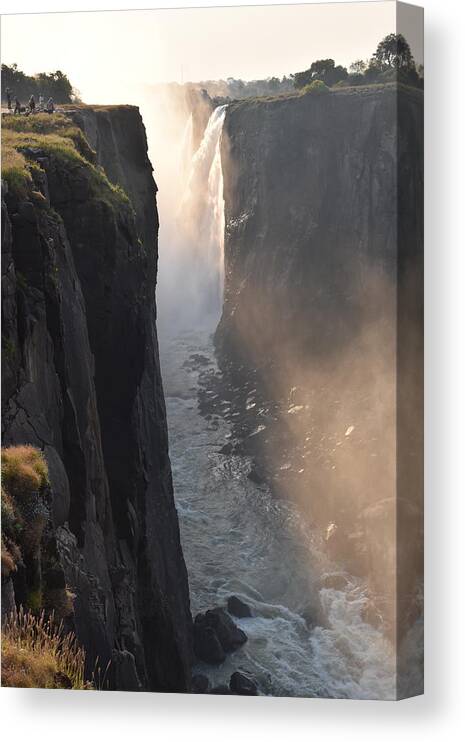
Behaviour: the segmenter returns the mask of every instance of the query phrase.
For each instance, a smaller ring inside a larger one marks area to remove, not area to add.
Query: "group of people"
[[[48,100],[46,106],[44,104],[44,100],[43,96],[39,96],[39,100],[36,108],[35,95],[31,94],[28,104],[28,113],[32,114],[36,112],[45,112],[51,114],[56,110],[52,96]],[[8,110],[12,111],[12,95],[10,90],[8,87],[6,90],[7,104]],[[15,100],[15,104],[13,112],[15,114],[21,114],[22,107],[19,99],[16,95]]]

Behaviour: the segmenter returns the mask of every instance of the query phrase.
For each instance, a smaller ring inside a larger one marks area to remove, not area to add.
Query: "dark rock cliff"
[[[401,588],[411,596],[421,571],[422,371],[422,260],[423,108],[422,93],[393,85],[321,94],[235,102],[228,107],[222,143],[225,209],[225,301],[216,341],[223,370],[231,377],[231,387],[243,389],[241,425],[247,434],[245,449],[256,457],[255,480],[266,479],[278,494],[294,499],[319,530],[330,552],[350,568],[369,575],[382,604],[388,597],[388,622],[393,626],[395,610],[409,612],[396,592]],[[399,554],[404,559],[403,588],[396,579]],[[396,524],[404,538],[394,550]],[[404,404],[396,416],[396,398]]]
[[[112,687],[123,689],[188,690],[190,683],[191,628],[187,576],[181,548],[168,453],[166,418],[157,347],[155,291],[157,268],[157,232],[156,189],[148,156],[145,130],[137,107],[88,108],[69,110],[69,114],[86,134],[110,180],[123,188],[129,197],[103,179],[96,182],[95,169],[34,149],[26,154],[40,166],[33,170],[34,191],[24,200],[7,191],[2,207],[3,287],[3,445],[30,443],[44,450],[49,466],[53,499],[53,535],[68,588],[76,595],[74,625],[79,640],[85,645],[90,669],[98,656],[102,668],[111,660],[110,675]]]

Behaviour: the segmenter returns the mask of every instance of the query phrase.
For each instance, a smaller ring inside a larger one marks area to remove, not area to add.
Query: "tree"
[[[384,70],[388,69],[403,70],[410,70],[415,67],[413,58],[410,47],[405,38],[402,34],[397,34],[391,33],[384,38],[379,44],[373,56],[373,60]]]
[[[338,82],[347,78],[348,74],[347,69],[340,65],[336,66],[333,59],[325,59],[313,62],[310,68],[301,72],[295,73],[294,78],[294,85],[297,89],[302,88],[309,84],[315,80],[320,80],[326,85],[330,87],[334,85]]]
[[[7,87],[11,90],[13,96],[17,96],[21,100],[27,100],[32,94],[37,97],[41,95],[45,98],[52,97],[56,103],[68,103],[72,101],[74,94],[72,86],[67,76],[60,70],[50,73],[39,73],[34,76],[28,76],[18,69],[17,64],[8,65],[2,64],[1,73],[1,79],[2,91],[6,91]]]
[[[351,74],[354,75],[363,75],[368,67],[368,63],[366,61],[362,60],[356,60],[351,64],[349,69]]]

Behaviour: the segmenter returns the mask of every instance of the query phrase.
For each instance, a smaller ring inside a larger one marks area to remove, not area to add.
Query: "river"
[[[228,399],[218,399],[219,377],[212,337],[222,309],[224,210],[220,150],[221,129],[226,107],[213,112],[203,140],[189,167],[179,167],[185,181],[180,214],[174,218],[172,206],[159,199],[160,223],[159,321],[161,362],[167,409],[170,453],[183,550],[189,577],[192,614],[225,604],[228,597],[235,594],[252,608],[252,617],[236,620],[249,640],[218,667],[198,663],[194,671],[208,675],[213,685],[227,684],[233,670],[249,672],[258,683],[260,692],[266,695],[374,699],[392,699],[396,697],[395,652],[382,629],[364,620],[370,599],[366,582],[347,573],[342,565],[330,563],[317,537],[293,504],[271,494],[264,482],[257,484],[248,477],[253,462],[248,456],[225,452],[224,445],[233,437],[234,412]],[[206,413],[199,399],[214,399],[213,413]],[[185,137],[192,135],[187,121]],[[185,140],[179,150],[186,152]]]

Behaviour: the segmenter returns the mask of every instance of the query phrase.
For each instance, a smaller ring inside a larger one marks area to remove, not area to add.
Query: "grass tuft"
[[[2,629],[2,667],[1,672],[2,686],[7,687],[32,688],[68,688],[85,690],[93,689],[94,685],[84,680],[85,652],[78,644],[74,634],[64,632],[62,623],[56,624],[53,617],[46,618],[44,612],[37,616],[21,608],[16,615],[11,615],[6,621]]]

